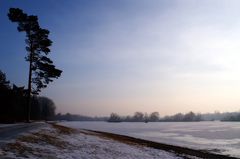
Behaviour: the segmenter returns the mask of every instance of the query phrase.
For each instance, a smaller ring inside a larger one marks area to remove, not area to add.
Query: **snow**
[[[207,150],[211,152],[216,153],[233,156],[234,157],[240,157],[240,126],[238,122],[176,122],[166,122],[144,123],[124,123],[126,122],[119,123],[97,122],[63,122],[60,124],[74,128],[86,129],[93,130],[109,132],[124,135],[150,140],[157,142],[164,143],[186,147],[192,148],[196,149]]]
[[[23,122],[22,123],[8,124],[0,124],[0,129],[3,128],[10,127],[23,126],[27,124]],[[38,123],[45,123],[40,121],[38,122],[34,122],[35,124]]]
[[[29,158],[34,159],[44,158],[59,159],[147,159],[181,159],[181,157],[178,157],[174,154],[164,151],[141,146],[135,145],[130,145],[112,140],[85,133],[74,132],[68,133],[64,133],[58,130],[57,128],[50,125],[46,125],[46,126],[27,134],[21,136],[15,140],[10,142],[4,147],[0,149],[0,157],[19,159]]]
[[[23,125],[19,123],[20,124],[0,124],[0,128],[13,127],[11,126]]]

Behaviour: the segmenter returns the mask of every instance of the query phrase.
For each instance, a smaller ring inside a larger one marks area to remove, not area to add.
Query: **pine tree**
[[[48,37],[50,32],[46,29],[42,29],[39,25],[38,21],[38,17],[33,15],[28,15],[18,8],[10,8],[9,11],[8,16],[11,21],[18,24],[17,28],[19,32],[26,32],[26,37],[25,41],[27,46],[26,47],[27,55],[25,58],[29,63],[28,89],[28,112],[27,121],[30,122],[30,111],[31,99],[31,95],[35,94],[36,96],[40,92],[42,88],[46,88],[49,83],[53,81],[54,78],[60,77],[62,71],[58,69],[57,70],[53,64],[53,61],[46,56],[52,51],[48,48],[52,45],[52,41]]]

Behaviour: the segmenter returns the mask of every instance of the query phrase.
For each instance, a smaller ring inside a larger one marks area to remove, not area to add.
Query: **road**
[[[16,124],[0,127],[0,146],[2,146],[8,141],[12,139],[14,139],[18,136],[23,133],[26,133],[30,131],[40,127],[46,124],[47,123],[42,123],[38,122],[36,123],[28,123]]]

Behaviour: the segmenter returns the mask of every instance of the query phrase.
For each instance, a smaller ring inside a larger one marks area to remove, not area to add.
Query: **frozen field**
[[[236,122],[167,122],[145,123],[124,123],[126,122],[119,123],[97,122],[63,122],[60,124],[74,128],[78,128],[94,130],[109,132],[135,137],[165,143],[198,149],[208,150],[212,152],[217,153],[228,155],[236,157],[240,157],[240,123]]]

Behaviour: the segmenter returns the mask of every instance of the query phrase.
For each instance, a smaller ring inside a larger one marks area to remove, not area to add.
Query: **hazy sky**
[[[23,60],[26,54],[24,40],[25,33],[17,33],[17,24],[13,23],[8,20],[7,14],[10,7],[19,7],[29,14],[38,15],[40,25],[51,31],[50,37],[53,42],[51,56],[57,67],[63,70],[62,77],[50,84],[40,95],[51,97],[56,103],[58,112],[91,115],[108,115],[112,112],[116,112],[122,115],[132,114],[136,111],[148,112],[159,111],[161,115],[172,114],[179,112],[187,112],[191,110],[196,112],[231,111],[240,111],[240,1],[236,0],[150,0],[45,0],[38,1],[24,0],[1,0],[0,5],[0,29],[0,69],[5,72],[10,81],[20,86],[27,85],[28,64]]]

